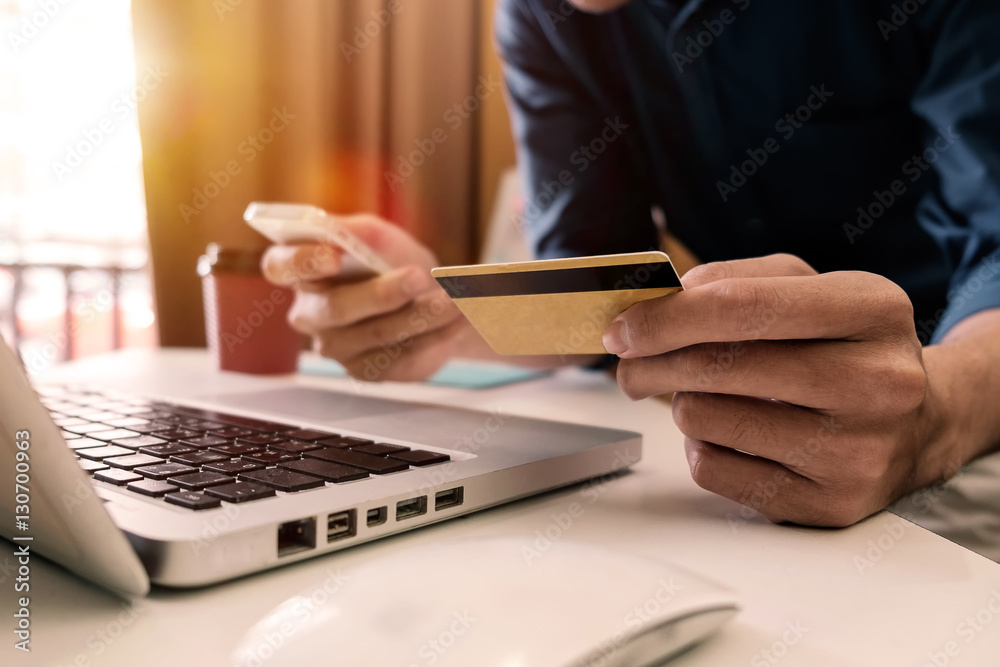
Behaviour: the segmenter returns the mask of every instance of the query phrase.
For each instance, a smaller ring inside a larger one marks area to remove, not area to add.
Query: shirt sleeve
[[[1000,9],[994,0],[951,0],[926,7],[925,16],[918,16],[928,44],[932,44],[927,71],[914,96],[912,105],[915,112],[927,121],[928,130],[924,153],[905,163],[902,171],[917,177],[923,170],[933,170],[938,182],[922,200],[917,209],[918,222],[935,238],[953,269],[946,307],[936,315],[937,326],[931,342],[939,342],[956,323],[978,312],[1000,307],[1000,38]]]
[[[569,3],[545,0],[499,0],[495,32],[498,51],[503,59],[508,103],[517,150],[524,205],[524,233],[537,258],[544,258],[640,251],[659,247],[659,238],[650,213],[651,202],[641,160],[628,145],[640,128],[608,93],[607,77],[601,79],[600,41],[596,31],[588,32],[598,18],[570,8]]]

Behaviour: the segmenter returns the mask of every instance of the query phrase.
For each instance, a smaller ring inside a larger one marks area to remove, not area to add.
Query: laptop
[[[596,477],[619,473],[641,459],[640,433],[463,409],[455,406],[388,400],[357,391],[337,392],[286,379],[217,372],[210,368],[135,365],[123,376],[94,378],[91,386],[31,385],[13,351],[0,339],[0,533],[18,549],[39,554],[125,597],[144,596],[152,584],[182,588],[208,585],[336,551]]]

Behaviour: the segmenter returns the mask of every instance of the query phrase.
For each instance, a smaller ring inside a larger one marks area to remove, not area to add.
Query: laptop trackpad
[[[291,422],[297,419],[314,422],[343,422],[350,419],[391,414],[416,409],[422,406],[384,399],[373,398],[341,392],[301,387],[287,387],[276,389],[242,393],[204,395],[199,398],[230,407],[275,415],[278,421]]]

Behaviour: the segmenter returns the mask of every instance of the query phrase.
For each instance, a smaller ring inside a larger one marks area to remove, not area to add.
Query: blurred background
[[[99,2],[0,0],[0,245],[0,334],[19,347],[30,370],[39,371],[51,363],[128,346],[199,346],[205,343],[200,283],[194,266],[209,242],[253,251],[267,243],[243,224],[242,211],[252,199],[312,203],[334,212],[372,211],[403,226],[435,250],[443,264],[476,262],[494,220],[513,220],[509,172],[515,161],[492,36],[493,0],[298,0],[288,3],[247,0],[109,0]]]

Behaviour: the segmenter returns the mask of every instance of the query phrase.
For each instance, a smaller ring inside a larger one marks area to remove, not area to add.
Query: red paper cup
[[[221,370],[258,374],[295,373],[303,338],[287,322],[287,314],[294,298],[293,290],[272,285],[260,273],[260,253],[226,250],[212,244],[199,260],[198,269],[202,279],[207,341],[210,352]]]

